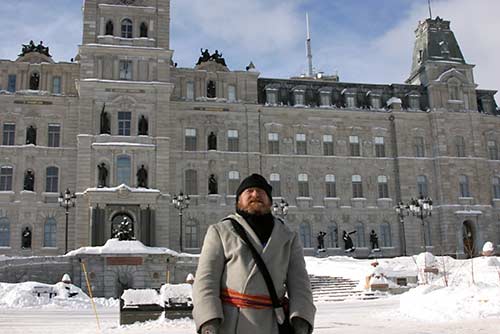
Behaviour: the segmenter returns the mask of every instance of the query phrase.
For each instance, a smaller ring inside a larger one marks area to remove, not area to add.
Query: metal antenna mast
[[[307,11],[306,14],[306,21],[307,35],[306,44],[308,63],[308,71],[307,76],[309,77],[313,77],[313,69],[312,58],[311,41],[310,34],[309,17]]]
[[[428,0],[428,4],[429,10],[430,19],[432,19],[432,15],[431,4],[431,0]]]

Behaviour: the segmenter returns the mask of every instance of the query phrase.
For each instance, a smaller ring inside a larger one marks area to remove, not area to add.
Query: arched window
[[[207,142],[208,150],[217,150],[217,137],[215,133],[214,132],[210,132],[209,136],[208,134]]]
[[[106,24],[105,31],[105,35],[114,35],[114,25],[112,21],[110,19]]]
[[[129,185],[130,184],[131,172],[131,160],[129,156],[125,155],[121,155],[117,157],[117,183],[118,185],[123,184]]]
[[[356,235],[355,233],[356,239],[356,246],[359,247],[366,247],[365,228],[363,223],[362,222],[358,222],[356,225],[355,230],[356,228]]]
[[[384,222],[380,227],[380,235],[381,247],[392,247],[392,243],[391,232],[390,224],[386,222]]]
[[[56,247],[57,227],[57,223],[55,219],[55,218],[50,217],[52,218],[48,218],[44,225],[44,241],[43,246],[46,247]]]
[[[338,227],[337,223],[333,222],[335,223],[330,224],[328,227],[327,237],[328,247],[333,248],[339,248],[339,244],[338,242],[339,238]]]
[[[133,28],[132,21],[129,19],[123,19],[121,23],[121,37],[126,38],[132,38],[133,36]]]
[[[310,196],[309,192],[308,175],[306,174],[299,174],[298,177],[298,197],[308,197]]]
[[[496,176],[493,179],[493,198],[496,199],[500,199],[500,177]]]
[[[0,191],[12,191],[13,167],[9,166],[4,166],[0,167]]]
[[[148,25],[144,22],[142,22],[140,26],[140,37],[148,37]]]
[[[185,227],[185,235],[184,242],[185,242],[184,246],[187,248],[198,248],[200,247],[199,238],[199,225],[197,222],[193,221],[188,221]]]
[[[185,193],[188,195],[198,195],[197,173],[197,171],[196,170],[189,169],[185,171]]]
[[[10,224],[9,220],[5,217],[1,217],[3,218],[0,218],[0,247],[10,247]]]
[[[46,189],[45,191],[49,193],[55,193],[59,192],[59,186],[58,188],[59,180],[59,171],[58,167],[52,166],[46,168]]]
[[[240,179],[239,172],[237,171],[230,171],[228,176],[228,194],[231,195],[235,195],[238,188],[240,182],[239,179]]]
[[[428,196],[428,184],[427,177],[424,175],[420,175],[418,176],[417,177],[417,191],[419,195],[426,197]]]
[[[309,223],[303,222],[305,223],[301,223],[299,227],[299,232],[301,241],[304,248],[311,248],[311,228]]]
[[[272,186],[272,190],[273,196],[277,197],[281,197],[280,175],[280,174],[275,173],[271,173],[273,174],[270,174],[270,185]]]

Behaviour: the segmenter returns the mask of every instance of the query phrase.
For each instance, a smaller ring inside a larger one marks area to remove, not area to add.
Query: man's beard
[[[238,204],[237,209],[246,213],[253,215],[263,215],[271,213],[271,208],[266,206],[262,201],[255,200],[251,200],[249,204],[244,207]]]

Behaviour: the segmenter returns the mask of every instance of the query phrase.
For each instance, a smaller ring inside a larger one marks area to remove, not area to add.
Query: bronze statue
[[[38,90],[39,88],[39,84],[40,78],[38,73],[36,72],[35,72],[31,74],[30,81],[30,90]]]
[[[107,187],[107,181],[108,171],[106,167],[105,163],[102,163],[96,167],[98,167],[98,188]]]
[[[100,134],[110,134],[110,123],[109,118],[107,112],[105,112],[105,104],[103,104],[103,105],[100,116]]]
[[[31,248],[32,240],[32,234],[29,228],[30,227],[26,227],[24,231],[22,233],[22,248],[25,249],[29,249]]]
[[[32,39],[28,44],[22,44],[22,51],[20,55],[19,53],[19,56],[23,56],[29,53],[33,52],[37,52],[46,55],[46,56],[51,57],[50,53],[49,52],[49,47],[47,47],[43,46],[43,41],[40,41],[40,44],[36,46],[33,41]]]
[[[30,191],[34,191],[34,175],[32,171],[30,170],[28,170],[25,175],[24,180],[24,185],[23,190]]]
[[[148,135],[148,120],[144,117],[146,116],[142,115],[138,123],[138,135]]]
[[[137,186],[139,187],[148,188],[147,185],[147,181],[148,175],[147,171],[144,166],[145,165],[141,165],[141,167],[137,172]]]
[[[212,194],[216,194],[218,193],[218,189],[217,182],[216,178],[214,174],[211,174],[208,181],[209,195]]]
[[[31,144],[36,145],[36,129],[32,126],[30,126],[27,130],[26,140],[26,144]]]

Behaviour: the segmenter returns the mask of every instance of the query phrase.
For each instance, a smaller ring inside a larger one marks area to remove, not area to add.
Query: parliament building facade
[[[370,257],[369,233],[373,230],[378,234],[381,257],[420,253],[425,248],[435,254],[466,255],[469,247],[477,254],[486,240],[500,245],[500,120],[493,90],[477,90],[472,65],[466,62],[448,22],[437,17],[418,23],[411,72],[405,84],[360,84],[340,82],[337,77],[320,76],[285,79],[262,78],[252,64],[242,70],[230,70],[221,56],[204,51],[195,67],[182,69],[173,63],[170,45],[170,0],[85,0],[83,7],[83,41],[73,62],[54,62],[46,45],[25,44],[18,59],[0,61],[0,253],[9,256],[55,255],[64,253],[67,233],[69,250],[84,246],[104,245],[125,217],[132,223],[134,236],[145,244],[180,250],[199,253],[207,227],[234,210],[235,191],[240,181],[252,172],[262,173],[272,184],[274,201],[286,200],[290,206],[284,221],[299,234],[307,254],[314,254],[317,234],[323,230],[328,255],[344,254],[342,232],[354,232],[355,257]],[[411,215],[399,217],[393,207],[421,195],[433,199],[432,215],[423,218]],[[76,193],[75,206],[69,208],[67,232],[65,210],[58,204],[58,197],[68,189]],[[172,205],[172,198],[181,192],[190,196],[190,206],[182,212],[182,228],[178,210]]]

